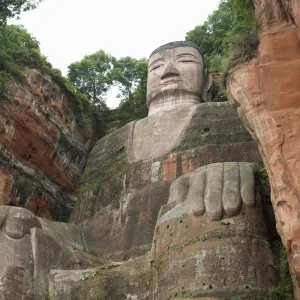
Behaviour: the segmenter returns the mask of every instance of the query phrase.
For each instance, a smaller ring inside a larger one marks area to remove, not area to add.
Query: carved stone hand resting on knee
[[[192,173],[184,175],[180,177],[172,183],[170,190],[169,203],[175,202],[182,203],[191,207],[195,216],[202,216],[205,212],[211,221],[221,220],[224,214],[229,217],[237,215],[240,211],[242,203],[246,206],[251,207],[255,206],[255,188],[254,165],[249,163],[225,162],[227,163],[217,163],[201,167]]]
[[[18,207],[0,206],[0,299],[6,300],[37,299],[46,299],[48,294],[48,281],[49,271],[56,268],[67,269],[73,269],[84,268],[90,265],[98,259],[84,253],[86,250],[83,229],[75,225],[53,222],[46,220],[37,218],[33,213],[26,209]]]
[[[169,203],[161,207],[155,230],[151,253],[151,259],[157,286],[157,299],[170,299],[188,295],[190,298],[213,297],[219,294],[228,299],[234,296],[241,297],[250,293],[264,297],[263,292],[265,288],[274,286],[276,282],[273,258],[259,190],[255,177],[255,164],[226,162],[213,164],[202,167],[189,174],[185,174],[174,181],[170,188]]]

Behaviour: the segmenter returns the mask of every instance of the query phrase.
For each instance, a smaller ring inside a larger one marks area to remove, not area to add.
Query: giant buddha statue
[[[227,299],[238,296],[242,299],[267,299],[276,283],[273,257],[263,207],[263,203],[253,162],[261,161],[256,145],[240,122],[234,109],[226,102],[220,103],[210,102],[212,80],[198,46],[191,42],[172,42],[157,48],[149,57],[147,102],[150,114],[144,119],[132,122],[106,136],[97,142],[90,154],[84,174],[80,193],[69,224],[58,223],[38,218],[23,208],[0,207],[1,240],[0,299],[10,300],[29,299],[107,299],[149,299],[156,300],[179,299]]]

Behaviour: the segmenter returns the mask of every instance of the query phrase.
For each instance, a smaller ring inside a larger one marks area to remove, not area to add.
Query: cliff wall
[[[260,38],[260,43],[257,56],[249,61],[239,64],[232,68],[227,79],[227,90],[233,103],[238,106],[238,114],[259,146],[260,152],[269,175],[272,192],[272,201],[277,223],[277,229],[283,241],[289,252],[289,261],[295,289],[295,298],[300,300],[300,222],[300,179],[299,175],[300,167],[300,94],[299,82],[300,68],[300,45],[298,24],[300,26],[299,1],[285,0],[281,1],[263,0],[255,0],[255,4]]]
[[[58,220],[67,220],[75,201],[75,197],[80,187],[80,179],[90,145],[91,131],[83,130],[78,126],[74,113],[74,107],[60,87],[53,82],[49,76],[41,74],[38,70],[25,70],[25,83],[13,83],[13,95],[10,103],[0,103],[0,204],[4,205],[21,206],[30,210],[38,216]]]

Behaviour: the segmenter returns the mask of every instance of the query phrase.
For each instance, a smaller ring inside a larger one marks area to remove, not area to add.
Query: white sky
[[[186,33],[204,22],[207,18],[218,6],[220,0],[147,0],[87,0],[83,1],[75,0],[46,0],[35,10],[21,14],[21,19],[12,23],[22,24],[40,43],[41,50],[53,67],[60,69],[66,75],[68,65],[80,59],[101,49],[118,58],[126,56],[137,58],[148,57],[155,48],[171,41],[184,40]],[[120,101],[116,97],[118,90],[114,88],[108,94],[107,104],[111,107],[117,107]]]

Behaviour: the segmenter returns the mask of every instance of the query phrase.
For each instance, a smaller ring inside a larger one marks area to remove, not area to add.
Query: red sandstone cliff
[[[84,165],[90,143],[89,138],[90,133],[85,133],[85,138],[75,122],[74,109],[71,102],[63,91],[47,76],[36,70],[26,70],[26,80],[25,84],[15,84],[13,99],[8,103],[0,105],[0,204],[22,206],[27,208],[39,216],[62,220],[67,218],[74,203],[74,197],[78,191],[82,169]]]
[[[300,299],[300,177],[300,89],[299,81],[300,71],[300,32],[298,26],[300,22],[300,1],[296,0],[255,0],[256,12],[260,36],[260,44],[256,58],[236,66],[231,70],[227,79],[227,90],[233,103],[238,106],[238,114],[254,138],[258,142],[261,154],[269,175],[272,192],[272,201],[276,217],[278,231],[289,252],[289,262],[294,284],[296,299]]]

